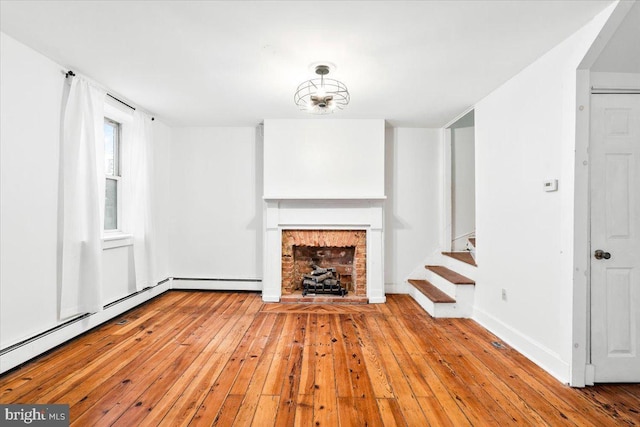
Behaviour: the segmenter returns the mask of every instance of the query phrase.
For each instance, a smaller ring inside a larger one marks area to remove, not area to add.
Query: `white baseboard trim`
[[[409,286],[405,283],[401,284],[393,283],[385,283],[385,293],[388,294],[409,294]]]
[[[280,302],[281,297],[279,296],[281,295],[265,295],[263,292],[262,298],[263,302],[267,302],[276,303]]]
[[[101,312],[94,313],[74,322],[70,322],[64,326],[27,341],[22,345],[17,345],[0,356],[0,374],[24,363],[69,340],[74,338],[107,321],[169,290],[172,282],[168,280],[154,287],[146,289],[131,297],[110,305]]]
[[[563,383],[568,384],[570,379],[570,364],[562,360],[558,354],[536,341],[518,331],[491,315],[475,307],[472,319],[497,336],[510,346],[519,352]]]
[[[235,280],[213,279],[200,279],[174,278],[172,281],[171,289],[190,290],[215,290],[238,291],[262,291],[262,282],[258,280]]]
[[[372,304],[381,304],[386,302],[386,297],[384,296],[380,297],[370,297],[369,299],[369,303]]]

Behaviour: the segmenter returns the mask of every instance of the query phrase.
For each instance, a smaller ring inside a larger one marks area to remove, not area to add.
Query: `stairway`
[[[456,252],[443,252],[433,262],[425,266],[424,270],[417,274],[418,277],[409,279],[409,292],[416,301],[432,316],[438,318],[470,318],[473,310],[473,301],[475,289],[475,277],[477,269],[477,265],[474,258],[476,243],[475,237],[469,239],[468,251]]]

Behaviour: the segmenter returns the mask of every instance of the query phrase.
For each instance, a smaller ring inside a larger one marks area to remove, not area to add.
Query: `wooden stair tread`
[[[468,239],[471,244],[475,247],[477,247],[476,242],[476,238],[474,237]]]
[[[475,285],[475,281],[454,271],[453,271],[446,267],[442,266],[434,266],[427,265],[425,268],[444,278],[448,281],[454,284],[459,285]]]
[[[457,260],[464,262],[473,266],[477,266],[477,265],[475,261],[470,252],[465,251],[463,252],[442,252],[443,255],[448,256]]]
[[[456,301],[448,295],[440,290],[428,281],[427,280],[409,279],[408,282],[410,283],[434,303],[455,303]]]

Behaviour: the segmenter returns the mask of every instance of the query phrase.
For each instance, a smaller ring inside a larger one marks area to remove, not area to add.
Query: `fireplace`
[[[349,286],[347,298],[355,297],[370,303],[382,303],[386,300],[384,294],[383,199],[297,199],[265,198],[263,301],[268,302],[279,302],[283,296],[289,296],[300,291],[299,287],[306,270],[310,271],[309,261],[331,262],[340,274],[340,279]],[[341,297],[327,296],[339,302]],[[330,267],[322,263],[321,268]]]
[[[311,274],[314,265],[322,269],[335,269],[340,285],[351,295],[365,297],[367,293],[366,288],[366,269],[367,247],[365,230],[282,230],[282,296],[302,292],[303,276]]]

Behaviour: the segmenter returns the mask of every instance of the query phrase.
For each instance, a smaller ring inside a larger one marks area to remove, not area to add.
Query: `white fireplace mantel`
[[[282,249],[282,230],[289,229],[354,229],[367,230],[367,251],[366,266],[367,296],[370,303],[382,303],[386,301],[384,290],[384,258],[383,213],[384,197],[374,198],[311,199],[265,197],[264,228],[263,291],[262,297],[264,302],[279,302],[282,294],[282,271],[281,267]]]

